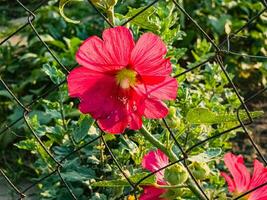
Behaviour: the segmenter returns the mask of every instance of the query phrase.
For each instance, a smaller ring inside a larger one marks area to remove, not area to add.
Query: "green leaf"
[[[155,31],[159,30],[160,26],[154,21],[150,19],[150,16],[154,14],[156,10],[156,8],[152,6],[137,16],[133,19],[132,18],[131,23],[136,25],[142,28],[153,31],[155,32]],[[134,16],[145,8],[146,7],[141,7],[136,9],[134,8],[129,8],[129,12],[126,14],[126,18],[128,19]]]
[[[78,20],[74,20],[67,17],[64,12],[64,7],[69,3],[74,1],[78,2],[82,2],[84,0],[60,0],[59,5],[59,11],[62,17],[68,22],[76,24],[80,23],[80,21]]]
[[[48,64],[44,64],[42,70],[49,76],[53,83],[58,84],[60,84],[63,80],[64,82],[65,76],[63,72],[62,72],[54,66],[52,66]]]
[[[121,179],[123,180],[118,180],[102,181],[96,182],[91,185],[94,187],[126,187],[131,186],[127,180],[125,179]],[[134,183],[136,183],[143,178],[148,175],[150,174],[148,173],[145,172],[136,174],[135,175],[130,177],[130,180]],[[156,179],[154,175],[152,175],[141,182],[140,185],[150,185],[155,183],[156,181]]]
[[[216,124],[232,122],[238,122],[237,114],[235,113],[231,114],[227,113],[217,113],[213,112],[206,108],[203,108],[200,107],[192,109],[187,113],[186,119],[187,121],[188,122],[192,124]],[[262,111],[253,111],[255,112],[250,112],[251,117],[254,118],[261,116],[262,116],[264,112]],[[242,121],[248,119],[247,113],[243,110],[242,109],[239,113],[240,118]]]
[[[61,172],[62,177],[67,181],[73,182],[80,181],[85,181],[89,179],[92,179],[95,175],[93,170],[88,168],[89,169],[81,168],[78,170],[83,169],[83,171],[73,171]]]
[[[36,150],[36,145],[37,147],[36,141],[33,139],[26,139],[28,140],[23,140],[19,142],[16,144],[14,145],[20,149],[32,151],[32,150]]]
[[[210,148],[206,150],[207,151],[201,153],[197,155],[189,156],[189,158],[187,158],[191,161],[200,162],[208,162],[214,159],[219,156],[222,152],[221,148]]]
[[[88,135],[88,132],[92,125],[93,125],[94,121],[94,119],[88,116],[85,116],[81,115],[81,117],[78,122],[79,126],[74,132],[73,137],[73,138],[77,143],[81,141],[81,140],[85,138],[86,135]]]
[[[96,191],[90,199],[91,200],[107,200],[107,198],[105,194],[101,194],[97,192]]]

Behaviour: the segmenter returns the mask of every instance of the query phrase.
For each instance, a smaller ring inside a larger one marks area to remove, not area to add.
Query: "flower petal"
[[[154,186],[147,186],[142,188],[144,189],[144,190],[140,197],[140,200],[164,200],[166,199],[159,197],[166,192],[166,190],[153,187]]]
[[[253,174],[249,188],[249,190],[250,190],[261,185],[266,183],[267,181],[267,168],[263,167],[265,166],[257,160],[255,160],[254,163],[254,170]],[[266,198],[267,196],[267,186],[264,186],[260,188],[251,193],[250,198],[248,199],[253,200],[257,200],[265,196]]]
[[[118,105],[117,100],[114,96],[114,81],[112,77],[106,77],[103,79],[99,79],[96,83],[97,87],[95,86],[89,87],[87,91],[81,96],[79,97],[80,99],[80,103],[79,108],[82,113],[86,114],[88,113],[92,115],[92,117],[96,119],[108,117],[110,114],[117,106]]]
[[[131,113],[130,113],[128,118],[129,128],[132,130],[139,130],[142,126],[142,117],[138,114],[133,112]]]
[[[144,112],[144,103],[143,105],[144,99],[143,94],[133,88],[132,88],[130,92],[130,99],[127,106],[128,106],[128,116],[129,114],[128,120],[129,124],[129,128],[133,130],[137,130],[141,128],[142,126],[142,116]]]
[[[267,198],[267,186],[265,186],[267,185],[263,186],[257,189],[250,194],[248,200],[266,200]]]
[[[254,170],[252,178],[251,177],[250,189],[252,189],[266,182],[267,180],[267,170],[262,163],[261,163],[257,160],[255,160],[254,163]]]
[[[72,97],[79,97],[85,93],[89,88],[97,86],[96,85],[97,82],[98,84],[99,79],[105,79],[106,76],[105,75],[89,69],[85,67],[77,67],[71,71],[67,78],[69,95]]]
[[[134,41],[133,36],[131,32],[128,28],[122,26],[118,26],[118,27],[106,29],[103,33],[103,38],[105,47],[108,53],[114,64],[119,65],[124,67],[128,65],[129,63],[130,56],[135,44]]]
[[[160,38],[160,37],[152,33],[144,33],[139,39],[137,43],[132,52],[131,56],[130,65],[141,75],[149,75],[166,76],[170,74],[172,70],[170,60],[163,57],[166,55],[167,51],[166,45],[164,43]]]
[[[117,27],[113,28],[107,29],[103,32],[103,40],[96,36],[89,37],[88,39],[83,42],[76,54],[76,59],[79,64],[90,69],[100,72],[106,72],[111,71],[118,70],[128,65],[129,63],[130,54],[134,46],[134,42],[133,37],[129,29],[122,27]]]
[[[168,109],[166,105],[162,102],[160,100],[149,98],[147,98],[144,102],[145,107],[144,114],[145,117],[151,119],[155,119],[164,118],[168,113]]]
[[[100,118],[98,121],[100,128],[107,132],[115,134],[119,134],[124,132],[128,125],[127,113],[125,108],[117,106],[109,115],[107,118]]]
[[[168,165],[169,163],[168,157],[160,150],[159,149],[155,151],[151,151],[143,157],[142,163],[142,167],[152,172],[153,172],[164,167]],[[164,170],[162,170],[156,173],[157,182],[160,184],[164,184]]]
[[[221,172],[221,176],[223,176],[228,185],[228,190],[231,192],[235,192],[236,188],[235,184],[231,177],[225,173],[223,172]]]
[[[240,193],[247,191],[250,183],[250,176],[249,172],[244,164],[243,158],[241,155],[237,156],[231,153],[227,153],[224,157],[224,161],[232,176],[234,180],[237,192]]]
[[[176,80],[176,79],[170,77],[166,77],[161,83],[153,85],[146,85],[147,92],[146,90],[146,92],[148,96],[151,96],[158,99],[165,100],[172,100],[176,99],[177,94],[178,84]]]

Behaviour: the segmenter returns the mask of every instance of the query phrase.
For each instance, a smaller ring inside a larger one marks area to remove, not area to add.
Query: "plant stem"
[[[143,126],[142,127],[140,130],[140,131],[147,140],[155,147],[159,149],[166,155],[169,157],[170,161],[174,162],[178,160],[178,158],[171,149],[166,148],[164,144],[163,144],[156,138]],[[192,192],[194,194],[201,200],[207,200],[203,194],[199,190],[195,185],[195,184],[192,179],[193,178],[189,178],[187,182],[188,182],[188,187]]]
[[[200,200],[207,200],[206,198],[196,186],[194,182],[191,177],[190,177],[187,182],[189,183],[187,184],[188,188],[192,191],[193,194],[197,196]]]
[[[114,6],[110,7],[106,12],[106,13],[110,23],[111,23],[113,26],[115,21],[114,10]]]
[[[172,160],[174,161],[178,160],[177,156],[173,153],[174,152],[168,149],[156,138],[143,126],[140,130],[140,131],[147,140],[154,146],[159,149]]]

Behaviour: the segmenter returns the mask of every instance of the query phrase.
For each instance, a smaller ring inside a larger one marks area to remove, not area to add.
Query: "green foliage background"
[[[24,105],[29,104],[35,99],[58,84],[62,84],[59,88],[29,107],[32,111],[27,119],[38,135],[58,161],[73,151],[98,136],[100,132],[95,126],[92,118],[80,114],[77,109],[77,100],[68,97],[65,81],[66,74],[44,47],[29,26],[17,35],[18,41],[10,40],[0,47],[0,76]],[[205,161],[212,172],[203,180],[199,180],[211,199],[226,199],[224,182],[219,175],[219,170],[223,169],[221,156],[232,147],[228,140],[235,136],[236,130],[193,149],[189,148],[205,139],[237,125],[238,121],[234,112],[240,105],[237,97],[219,66],[214,62],[209,62],[202,67],[178,77],[179,89],[176,101],[168,103],[172,110],[166,120],[175,133],[177,139],[185,149],[190,149],[189,154],[191,161]],[[214,55],[211,45],[187,18],[176,9],[170,1],[160,1],[129,24],[136,39],[144,32],[150,31],[160,35],[167,45],[173,66],[173,76],[195,66]],[[61,170],[62,176],[72,189],[78,199],[109,200],[120,198],[130,190],[121,173],[116,167],[103,143],[97,140],[66,159]],[[41,37],[49,46],[64,65],[70,70],[77,65],[75,61],[75,52],[83,40],[92,35],[101,35],[102,30],[108,26],[90,6],[87,1],[72,4],[64,10],[68,17],[82,21],[78,24],[67,23],[59,13],[58,1],[51,1],[37,10],[34,25]],[[230,52],[223,57],[228,71],[244,97],[266,86],[267,64],[266,59],[247,58],[239,54],[266,56],[267,16],[265,12],[260,18],[234,37],[230,45]],[[55,164],[34,138],[22,119],[0,136],[0,164],[11,179],[18,183],[23,179],[33,183],[53,171]],[[264,8],[261,2],[249,0],[229,1],[230,0],[184,1],[179,1],[190,14],[217,43],[221,43],[228,33],[233,33]],[[141,161],[144,154],[154,148],[140,134],[129,130],[123,135],[105,135],[105,138],[125,172],[136,181],[136,174],[142,178],[145,171],[141,169]],[[10,1],[0,1],[0,40],[5,37],[25,22],[26,14],[19,5]],[[35,199],[72,199],[57,175],[53,175],[38,184],[33,194]],[[22,117],[24,112],[0,83],[0,130],[5,129],[7,125]],[[115,8],[116,24],[122,23],[152,1],[148,0],[126,1],[120,0]],[[160,121],[144,120],[145,126],[159,139],[178,154],[180,153]],[[179,199],[197,199],[186,188]],[[32,1],[25,4],[32,9],[37,1]],[[98,182],[119,179],[119,182]],[[262,113],[254,113],[256,118]],[[248,119],[244,113],[243,120]],[[225,42],[224,49],[228,48]]]

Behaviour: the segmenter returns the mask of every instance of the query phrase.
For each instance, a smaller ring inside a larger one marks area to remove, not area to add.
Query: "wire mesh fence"
[[[57,175],[60,179],[62,183],[66,188],[73,199],[78,199],[62,175],[61,171],[67,158],[79,151],[88,145],[98,140],[103,142],[110,155],[120,171],[133,189],[128,193],[131,194],[136,195],[139,190],[138,186],[146,179],[159,171],[177,163],[183,164],[197,187],[201,192],[204,198],[208,200],[209,198],[199,183],[193,175],[188,166],[188,156],[190,152],[204,144],[228,133],[234,130],[242,128],[246,136],[262,161],[267,165],[267,161],[254,141],[247,128],[247,126],[253,123],[247,104],[266,92],[267,87],[264,88],[243,100],[237,88],[226,70],[223,58],[226,55],[239,55],[243,57],[247,57],[259,59],[267,59],[263,56],[259,56],[242,54],[232,51],[231,46],[231,40],[252,23],[256,21],[263,13],[267,11],[267,2],[263,0],[264,9],[252,18],[244,25],[233,33],[227,36],[220,44],[216,44],[212,38],[205,31],[176,0],[171,0],[178,10],[185,15],[185,17],[193,23],[195,27],[212,45],[214,52],[214,56],[183,72],[174,76],[176,78],[203,66],[208,62],[212,61],[217,63],[229,82],[230,86],[234,91],[240,102],[240,106],[236,111],[236,116],[239,122],[239,125],[202,140],[186,149],[179,143],[167,121],[163,119],[164,124],[181,153],[182,154],[176,156],[180,159],[148,175],[137,182],[133,182],[124,171],[123,168],[107,143],[104,136],[105,135],[104,131],[97,137],[79,147],[60,160],[56,159],[40,138],[32,126],[28,116],[32,112],[31,107],[37,103],[38,103],[38,100],[44,98],[60,87],[65,81],[48,90],[36,98],[29,104],[25,105],[20,101],[9,87],[5,80],[0,77],[0,81],[5,90],[10,94],[15,102],[23,109],[24,115],[19,118],[8,125],[0,133],[0,135],[4,133],[18,122],[23,121],[28,127],[35,139],[41,146],[46,153],[55,163],[51,173],[41,178],[36,182],[25,188],[19,189],[7,175],[1,167],[0,172],[5,179],[7,184],[17,193],[19,199],[24,199],[29,191],[44,180],[51,176]],[[41,7],[49,1],[45,0],[35,7],[35,9],[31,10],[18,0],[15,1],[28,13],[27,22],[20,27],[1,42],[0,45],[4,44],[21,31],[29,26],[45,48],[58,64],[67,76],[69,69],[61,63],[60,59],[56,56],[45,41],[41,37],[35,27],[34,21],[35,19],[35,12]],[[122,27],[126,25],[139,15],[161,0],[155,0],[122,24]],[[88,1],[102,19],[103,18],[109,26],[114,27],[96,6],[89,0]],[[250,190],[234,199],[240,199],[250,193],[266,185],[266,183]],[[240,116],[240,109],[245,109],[248,119],[249,120],[242,120]]]

